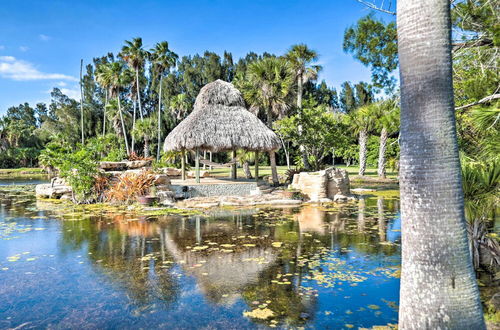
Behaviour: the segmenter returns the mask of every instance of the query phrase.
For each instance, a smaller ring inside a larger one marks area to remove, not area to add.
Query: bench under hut
[[[164,151],[181,151],[184,156],[185,151],[195,151],[196,182],[200,183],[200,151],[206,151],[215,152],[232,151],[231,172],[231,178],[236,179],[236,150],[240,149],[256,152],[255,176],[258,180],[258,152],[273,152],[280,148],[280,141],[276,134],[252,113],[246,109],[244,100],[241,93],[230,83],[221,80],[217,80],[204,86],[200,91],[196,99],[193,111],[177,126],[172,130],[165,140]],[[182,177],[185,181],[185,157],[182,156]]]

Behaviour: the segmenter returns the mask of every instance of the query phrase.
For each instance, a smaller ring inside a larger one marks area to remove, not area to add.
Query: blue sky
[[[344,81],[370,81],[370,71],[341,50],[344,30],[359,18],[369,13],[368,9],[354,0],[311,0],[307,1],[279,0],[230,1],[214,0],[197,1],[107,0],[49,0],[3,0],[0,9],[0,115],[9,107],[26,101],[32,103],[49,101],[52,87],[58,87],[70,96],[78,96],[78,80],[80,58],[87,64],[95,57],[120,50],[124,40],[140,36],[146,48],[152,47],[156,42],[166,40],[172,49],[181,56],[210,50],[222,54],[223,50],[231,51],[235,60],[250,51],[283,54],[292,44],[304,42],[320,54],[320,63],[325,67],[320,77],[336,88]]]

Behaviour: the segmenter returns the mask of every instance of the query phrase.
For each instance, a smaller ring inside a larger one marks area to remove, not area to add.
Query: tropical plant
[[[267,57],[259,61],[251,63],[248,67],[246,75],[237,79],[235,83],[241,90],[246,101],[250,106],[251,110],[258,114],[260,111],[264,111],[267,119],[267,124],[271,129],[273,121],[273,115],[278,117],[278,119],[282,118],[290,107],[291,89],[293,85],[293,75],[286,61],[282,59],[274,57]],[[279,184],[276,163],[276,156],[274,151],[269,152],[272,174],[273,185]]]
[[[375,125],[375,121],[376,105],[370,104],[359,108],[350,114],[349,118],[350,124],[353,129],[359,136],[358,140],[359,148],[359,175],[362,176],[364,175],[366,170],[367,152],[367,143],[368,135],[373,129]]]
[[[143,171],[139,173],[130,173],[124,174],[118,177],[118,181],[110,187],[106,194],[107,200],[115,202],[120,202],[129,203],[134,202],[136,197],[145,195],[153,185],[155,177],[150,171]]]
[[[157,43],[154,48],[150,50],[150,58],[153,66],[152,70],[154,73],[155,79],[158,80],[159,89],[158,96],[158,107],[157,130],[158,135],[157,138],[157,160],[161,159],[160,158],[161,138],[161,120],[162,90],[163,78],[166,72],[171,68],[176,66],[178,55],[169,49],[168,42],[164,41],[163,42]]]
[[[157,128],[154,121],[153,117],[147,117],[142,119],[137,122],[136,126],[131,134],[137,138],[143,138],[144,142],[144,157],[147,158],[150,156],[150,147],[149,147],[151,139],[156,135],[156,130]]]

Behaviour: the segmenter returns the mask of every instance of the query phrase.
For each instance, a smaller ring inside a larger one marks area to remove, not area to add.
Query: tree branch
[[[378,7],[374,4],[364,0],[355,0],[357,1],[372,9],[388,14],[392,15],[396,15],[396,12],[384,9],[380,7]]]
[[[493,40],[488,38],[480,38],[478,39],[470,40],[463,42],[458,43],[454,43],[452,46],[452,51],[457,51],[464,48],[468,48],[484,46],[489,46],[493,45]],[[357,0],[360,1],[362,0]]]
[[[455,108],[455,111],[458,111],[466,109],[476,105],[487,103],[493,100],[500,99],[500,94],[492,94],[492,95],[485,97],[482,99],[478,101],[465,105],[458,107]]]

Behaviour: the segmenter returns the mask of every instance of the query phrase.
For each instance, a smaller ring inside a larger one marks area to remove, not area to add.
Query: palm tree
[[[163,77],[166,72],[168,72],[171,67],[175,67],[178,57],[178,55],[171,51],[168,46],[168,42],[164,41],[156,44],[154,48],[150,50],[151,57],[151,63],[152,61],[154,75],[157,80],[159,76],[158,108],[157,131],[158,134],[157,139],[157,160],[161,159],[160,158],[161,134],[161,107],[162,87]]]
[[[108,104],[109,90],[111,85],[110,76],[109,72],[107,72],[110,68],[109,63],[102,63],[97,66],[96,71],[95,78],[96,76],[96,81],[104,88],[105,92],[105,102],[103,114],[103,136],[105,135],[106,129],[106,108]]]
[[[171,112],[175,120],[179,121],[185,118],[190,107],[190,106],[187,95],[185,94],[178,94],[176,95],[170,99],[169,106]]]
[[[297,107],[299,111],[299,115],[300,117],[302,107],[303,85],[310,80],[316,80],[319,72],[322,68],[320,65],[313,65],[312,63],[316,62],[318,58],[318,54],[313,50],[309,49],[307,45],[303,44],[296,44],[291,47],[289,51],[285,54],[285,58],[289,63],[295,75],[295,80],[297,84]],[[307,153],[301,145],[300,149],[302,153],[303,162],[306,169],[310,169],[311,167],[308,160]],[[299,131],[301,131],[301,126],[299,126]]]
[[[399,109],[395,99],[389,99],[384,101],[380,102],[376,105],[377,108],[375,112],[375,124],[380,130],[379,154],[378,159],[378,177],[382,178],[386,178],[386,160],[385,155],[387,147],[387,141],[390,134],[396,132],[399,128]]]
[[[454,101],[452,78],[450,0],[417,1],[411,0],[399,0],[397,4],[398,51],[400,66],[401,98],[401,134],[400,141],[401,153],[400,168],[402,235],[402,264],[399,317],[399,329],[486,329],[476,280],[467,241],[464,205],[455,121]]]
[[[142,138],[144,139],[144,157],[149,157],[150,151],[149,145],[151,140],[156,134],[155,130],[156,130],[155,120],[151,117],[147,117],[138,121],[137,121],[136,125],[131,134],[137,138],[137,139]]]
[[[367,141],[369,132],[373,129],[374,125],[374,114],[376,111],[376,105],[370,104],[359,108],[350,114],[350,122],[355,131],[359,136],[358,140],[359,146],[359,170],[358,175],[363,176],[366,170],[367,150]]]
[[[125,143],[127,154],[130,155],[130,151],[127,138],[126,130],[121,107],[120,92],[122,87],[127,85],[130,81],[132,77],[132,73],[128,70],[127,70],[122,62],[114,62],[112,63],[104,64],[109,67],[103,70],[103,77],[104,81],[109,81],[110,91],[110,97],[116,97],[117,104],[122,128],[123,135]]]
[[[280,58],[272,57],[268,57],[256,62],[251,63],[248,67],[246,77],[237,79],[236,84],[242,92],[244,97],[251,107],[251,110],[257,113],[261,110],[265,111],[267,119],[267,125],[272,129],[273,117],[282,118],[290,107],[289,99],[291,95],[291,88],[293,84],[293,75],[287,62]],[[272,174],[273,184],[278,185],[278,179],[275,151],[269,152]]]
[[[126,40],[119,55],[126,61],[130,68],[132,68],[135,74],[135,81],[137,93],[137,97],[140,115],[142,120],[143,116],[140,91],[139,73],[143,68],[148,55],[147,51],[142,48],[142,38],[138,37],[139,38],[133,38],[131,42]]]

